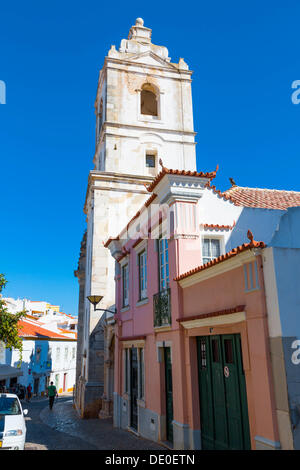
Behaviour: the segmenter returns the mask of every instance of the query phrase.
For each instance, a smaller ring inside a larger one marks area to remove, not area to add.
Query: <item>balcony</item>
[[[164,290],[159,292],[153,296],[153,300],[154,322],[154,327],[160,327],[167,326],[171,325],[171,305],[170,292],[170,288]]]

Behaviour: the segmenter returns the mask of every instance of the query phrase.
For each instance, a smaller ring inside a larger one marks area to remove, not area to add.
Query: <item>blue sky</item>
[[[175,63],[182,56],[193,71],[193,98],[198,170],[209,171],[221,165],[215,183],[222,191],[229,186],[228,178],[233,177],[238,185],[245,186],[299,190],[300,148],[300,106],[292,103],[292,81],[300,79],[299,38],[300,3],[296,1],[198,1],[115,2],[54,0],[50,3],[18,0],[14,2],[2,2],[0,36],[0,79],[6,83],[6,105],[0,105],[1,213],[0,248],[0,272],[5,273],[9,282],[4,295],[58,303],[66,313],[77,313],[78,285],[73,273],[77,266],[81,238],[85,227],[83,208],[89,170],[93,168],[95,116],[93,107],[99,70],[112,43],[119,47],[122,38],[127,38],[129,29],[137,17],[144,18],[145,26],[152,28],[153,43],[168,47],[170,56]]]

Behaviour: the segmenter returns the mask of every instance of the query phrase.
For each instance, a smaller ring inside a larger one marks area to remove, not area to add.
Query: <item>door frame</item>
[[[201,448],[205,444],[206,449],[230,449],[237,448],[242,450],[251,448],[249,406],[247,398],[246,375],[243,365],[243,357],[242,338],[240,332],[226,332],[222,331],[217,333],[210,329],[210,335],[200,334],[196,336],[199,401],[201,440]],[[206,416],[201,423],[201,409]],[[201,400],[207,400],[204,408]],[[243,434],[243,444],[239,438]],[[207,429],[204,435],[203,424]],[[229,438],[234,436],[235,431],[236,440]],[[231,386],[236,393],[230,391]],[[226,344],[232,346],[226,349]]]

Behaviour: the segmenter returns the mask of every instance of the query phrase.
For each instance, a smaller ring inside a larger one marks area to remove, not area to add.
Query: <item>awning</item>
[[[21,369],[10,366],[6,364],[0,364],[0,380],[2,380],[8,378],[15,377],[23,375],[23,373]]]

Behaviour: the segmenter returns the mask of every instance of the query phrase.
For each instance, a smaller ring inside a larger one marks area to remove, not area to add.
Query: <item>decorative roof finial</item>
[[[150,28],[146,28],[144,25],[144,20],[140,17],[135,20],[135,25],[131,27],[130,32],[129,30],[128,40],[133,40],[138,42],[144,45],[149,44],[151,44],[151,35],[152,31]]]
[[[162,171],[167,169],[165,168],[167,167],[164,167],[162,159],[160,157],[159,162],[160,166],[162,167]]]
[[[252,232],[249,230],[248,229],[247,236],[251,243],[253,243],[254,238]]]

